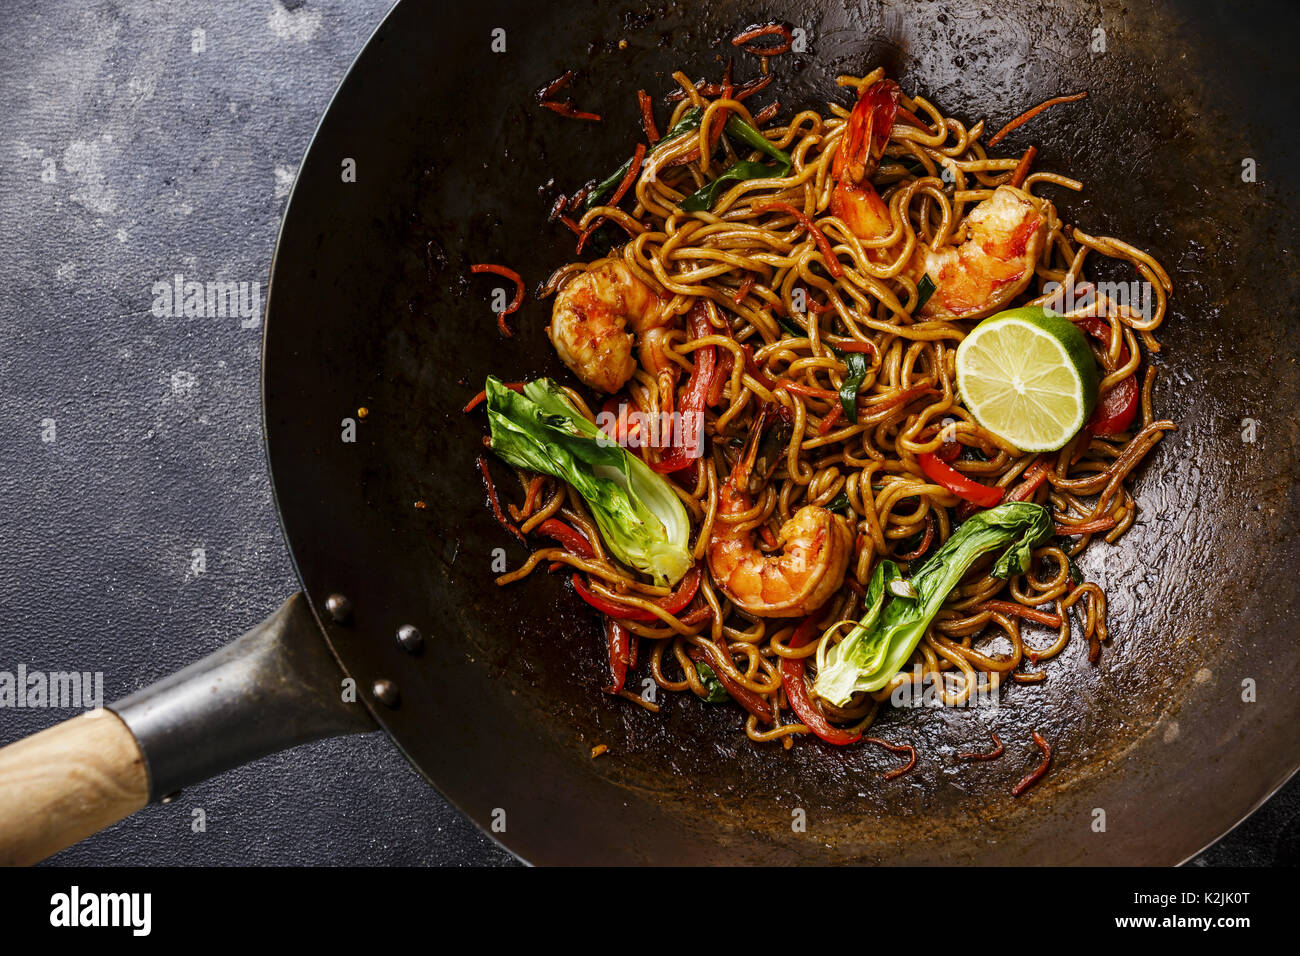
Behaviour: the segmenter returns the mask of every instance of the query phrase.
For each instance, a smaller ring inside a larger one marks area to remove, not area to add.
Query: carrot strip
[[[871,737],[863,737],[864,742],[876,744],[885,748],[894,753],[909,753],[909,760],[907,764],[883,775],[883,779],[892,780],[908,772],[916,766],[918,757],[915,747],[906,744],[900,745],[892,744],[879,738]]]
[[[1008,494],[1007,501],[1027,501],[1032,498],[1037,491],[1048,477],[1051,471],[1050,467],[1041,457],[1022,473],[1022,482]]]
[[[646,144],[638,143],[631,163],[623,178],[605,205],[612,206],[617,206],[622,200],[639,174],[646,152]],[[589,238],[608,220],[604,217],[598,217],[589,224],[585,232],[578,230],[575,223],[575,231],[578,231],[579,239],[574,253],[580,254]]]
[[[567,100],[561,103],[553,100],[543,100],[540,105],[568,118],[599,122],[603,119],[599,114],[577,110],[574,106],[572,100]]]
[[[989,600],[981,603],[974,608],[978,611],[990,611],[1008,615],[1012,615],[1037,622],[1055,628],[1060,628],[1062,623],[1060,617],[1054,614],[1029,607],[1013,602],[994,600]]]
[[[995,732],[989,732],[996,746],[994,750],[986,753],[967,752],[957,754],[957,759],[964,760],[985,761],[995,759],[1000,756],[1004,751],[1003,743]]]
[[[741,345],[741,350],[745,360],[745,371],[766,388],[770,390],[776,389],[777,385],[757,364],[754,355],[752,346],[746,343]]]
[[[756,204],[751,208],[756,212],[779,211],[794,216],[810,234],[823,256],[828,272],[837,279],[843,277],[843,268],[834,254],[829,242],[824,235],[804,212],[787,203],[778,200]]]
[[[613,207],[618,205],[624,197],[639,174],[646,152],[645,144],[637,143],[631,165],[606,205]]]
[[[525,289],[523,281],[519,273],[504,266],[487,263],[480,263],[469,266],[472,274],[491,273],[509,279],[516,284],[516,293],[510,304],[498,315],[498,324],[501,331],[506,337],[511,337],[513,333],[506,324],[505,317],[518,310],[523,301],[525,294]]]
[[[1115,526],[1116,522],[1112,516],[1078,524],[1056,524],[1056,534],[1068,536],[1089,534],[1111,529]]]
[[[537,502],[537,497],[545,480],[540,476],[536,476],[529,483],[526,494],[525,502],[521,514],[521,519],[532,514]]]
[[[486,391],[484,390],[476,394],[466,406],[461,410],[465,413],[471,412],[481,404],[486,401]],[[524,383],[520,382],[518,383],[502,383],[508,388],[522,394]]]
[[[755,283],[754,275],[746,275],[732,300],[739,306],[749,294]]]
[[[789,26],[779,23],[751,27],[732,39],[732,44],[753,55],[768,57],[780,55],[790,51],[793,44],[793,31]],[[771,47],[754,48],[746,45],[751,41],[770,36],[780,36],[783,40]]]
[[[833,348],[841,352],[868,353],[876,354],[877,350],[874,343],[855,340],[839,341],[826,343]]]
[[[808,397],[823,399],[829,401],[838,401],[840,397],[838,392],[827,389],[805,385],[785,379],[779,379],[775,387]]]
[[[654,120],[652,97],[644,90],[638,90],[636,95],[641,113],[643,129],[649,143],[653,145],[661,138]]]
[[[756,127],[761,127],[772,120],[780,110],[780,100],[772,102],[757,113],[753,114],[752,118]]]
[[[570,84],[575,75],[573,70],[568,70],[541,88],[537,92],[537,98],[539,102],[552,100],[555,95]]]
[[[935,520],[932,512],[926,513],[926,527],[922,540],[918,546],[913,550],[904,554],[898,555],[899,560],[908,561],[914,560],[926,552],[932,543],[935,532]]]
[[[1036,147],[1031,145],[1026,151],[1014,171],[1011,178],[1008,182],[1009,185],[1018,188],[1022,185],[1035,158],[1037,153]]]
[[[1014,119],[987,140],[985,145],[991,147],[995,145],[1011,132],[1052,106],[1082,100],[1088,95],[1087,90],[1076,94],[1054,97],[1043,102],[1027,111]]]
[[[485,456],[480,455],[477,459],[477,463],[485,483],[491,507],[494,515],[500,524],[526,545],[527,541],[520,530],[513,525],[506,517],[501,508],[492,477],[487,464]]]
[[[770,72],[768,75],[751,79],[735,87],[732,98],[739,102],[763,90],[774,81],[776,75]],[[722,84],[700,80],[695,85],[695,89],[702,97],[715,98],[722,94]],[[687,97],[685,90],[678,88],[667,94],[667,99],[672,102],[678,102]]]
[[[820,436],[824,435],[830,431],[843,415],[843,405],[840,403],[835,405],[832,409],[823,419],[817,430],[817,434]]]
[[[1047,772],[1050,766],[1052,754],[1052,749],[1048,742],[1035,730],[1032,737],[1042,753],[1043,759],[1038,767],[1019,782],[1011,791],[1013,796],[1018,796],[1037,783]]]

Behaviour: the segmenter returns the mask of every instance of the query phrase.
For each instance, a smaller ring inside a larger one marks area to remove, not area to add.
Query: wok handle
[[[0,866],[32,864],[132,814],[148,802],[148,777],[141,749],[122,720],[110,711],[98,710],[71,719],[0,749]]]
[[[341,692],[346,676],[325,642],[306,596],[300,593],[243,636],[193,665],[98,711],[83,715],[0,749],[0,864],[34,863],[178,790],[265,755],[323,737],[378,729],[363,705]]]

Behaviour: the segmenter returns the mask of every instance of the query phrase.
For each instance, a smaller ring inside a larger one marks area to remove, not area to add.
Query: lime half
[[[1001,312],[981,321],[960,344],[956,357],[957,386],[962,401],[980,425],[1027,453],[1061,449],[1087,421],[1097,399],[1098,381],[1095,361],[1082,332],[1071,321],[1035,305]]]

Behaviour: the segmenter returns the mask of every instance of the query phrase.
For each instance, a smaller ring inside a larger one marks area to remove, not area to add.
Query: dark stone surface
[[[140,0],[9,0],[0,27],[0,216],[10,236],[0,267],[0,422],[5,462],[0,477],[0,669],[103,671],[105,700],[117,699],[207,654],[271,612],[297,586],[273,509],[260,434],[259,381],[260,326],[245,328],[240,318],[156,318],[153,285],[178,273],[197,280],[265,283],[284,198],[311,134],[345,70],[389,5],[387,0],[241,0],[219,4]],[[321,742],[268,758],[187,791],[57,856],[59,864],[496,864],[512,860],[427,787],[382,734]],[[1300,786],[1295,782],[1196,862],[1202,864],[1295,862],[1300,838]],[[56,710],[0,709],[0,745],[70,716]],[[203,809],[207,831],[195,834],[190,821]],[[204,568],[195,573],[195,549],[202,549]],[[195,31],[202,30],[203,52],[194,52]]]

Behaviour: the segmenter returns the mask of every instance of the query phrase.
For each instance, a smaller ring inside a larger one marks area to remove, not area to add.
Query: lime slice
[[[1057,450],[1066,444],[1088,420],[1097,399],[1098,381],[1095,361],[1082,332],[1071,321],[1035,305],[1001,312],[981,321],[960,344],[956,357],[957,384],[961,400],[980,425],[1027,453]]]

